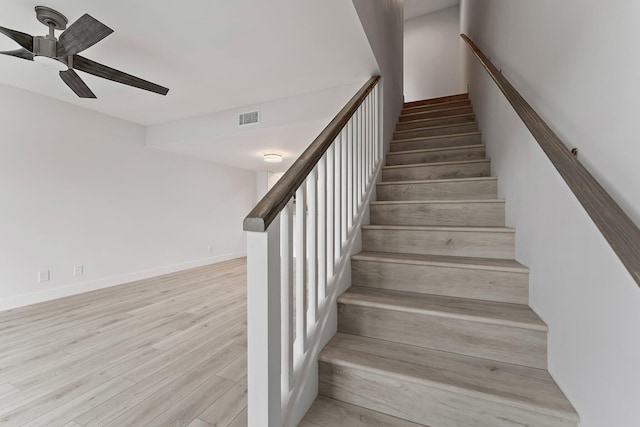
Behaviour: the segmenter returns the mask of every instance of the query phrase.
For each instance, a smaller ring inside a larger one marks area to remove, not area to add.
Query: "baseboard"
[[[238,252],[209,257],[166,266],[118,275],[77,284],[62,286],[51,289],[0,299],[0,311],[2,311],[48,301],[92,291],[104,288],[121,285],[135,281],[198,267],[210,264],[229,260],[246,256],[246,252]]]

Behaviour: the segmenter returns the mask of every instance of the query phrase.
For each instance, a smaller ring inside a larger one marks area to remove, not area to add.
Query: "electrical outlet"
[[[50,271],[48,270],[43,270],[38,272],[38,280],[40,283],[47,282],[50,280]]]
[[[78,277],[83,275],[83,266],[81,265],[77,266],[74,266],[73,269],[73,275],[74,277]]]
[[[214,246],[212,245],[211,244],[208,248],[208,253],[211,254],[214,252]]]

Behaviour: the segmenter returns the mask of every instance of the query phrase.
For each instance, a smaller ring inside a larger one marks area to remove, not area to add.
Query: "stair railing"
[[[355,225],[362,213],[382,159],[380,92],[379,76],[370,78],[247,216],[244,221],[244,229],[247,233],[248,422],[251,427],[278,426],[292,423],[293,402],[309,387],[307,371],[314,368],[324,329],[329,328],[330,295],[335,292],[337,274],[349,256],[345,243],[357,232]]]
[[[575,153],[553,131],[505,77],[502,73],[466,34],[461,34],[462,39],[468,44],[477,58],[500,89],[554,166],[629,272],[635,281],[640,287],[640,229],[602,186],[577,159]]]

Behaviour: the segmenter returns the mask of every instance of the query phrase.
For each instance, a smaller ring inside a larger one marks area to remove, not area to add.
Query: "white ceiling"
[[[355,84],[272,101],[248,108],[223,111],[163,124],[148,126],[146,134],[146,142],[147,146],[245,169],[275,172],[284,172],[321,131],[363,84],[364,80]],[[238,114],[254,110],[260,111],[260,123],[248,126],[238,127]],[[283,162],[276,164],[263,162],[263,153],[275,152],[283,154]]]
[[[116,31],[82,54],[91,59],[170,88],[169,96],[165,97],[79,73],[97,96],[97,100],[80,100],[59,78],[56,72],[27,61],[0,55],[0,82],[144,125],[163,123],[204,114],[364,81],[376,68],[351,2],[342,0],[303,1],[297,0],[210,0],[168,1],[128,0],[124,2],[112,2],[101,0],[47,0],[41,3],[64,14],[73,22],[84,13],[88,13]],[[23,0],[2,0],[1,26],[36,35],[46,34],[46,28],[36,21],[33,9],[36,3]],[[0,50],[13,49],[16,45],[0,34]]]
[[[404,0],[404,19],[406,20],[441,10],[458,5],[460,4],[460,0]]]
[[[293,123],[282,126],[271,127],[263,129],[256,128],[245,132],[232,135],[225,138],[213,138],[209,140],[184,142],[174,145],[154,147],[168,151],[248,170],[273,172],[278,173],[285,172],[327,124],[329,120],[313,120],[315,121]],[[268,163],[263,161],[263,154],[272,152],[279,153],[283,158],[282,163]]]

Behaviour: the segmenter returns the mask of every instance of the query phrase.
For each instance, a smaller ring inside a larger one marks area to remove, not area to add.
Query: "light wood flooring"
[[[194,427],[247,426],[246,393],[246,259],[238,259],[7,311],[0,313],[0,426],[60,426],[67,427],[90,426],[185,426]]]

